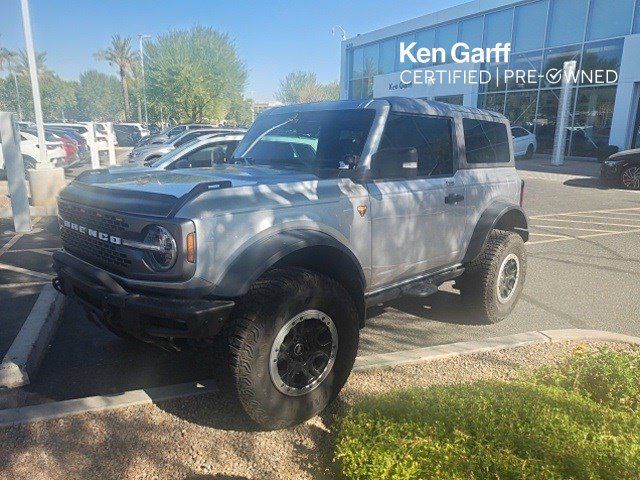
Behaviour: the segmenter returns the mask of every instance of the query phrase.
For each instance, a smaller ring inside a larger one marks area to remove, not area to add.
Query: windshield
[[[232,161],[287,170],[295,170],[325,176],[337,176],[341,170],[355,167],[359,161],[375,116],[375,111],[370,109],[356,110],[308,111],[270,115],[264,115],[258,118],[235,151]]]

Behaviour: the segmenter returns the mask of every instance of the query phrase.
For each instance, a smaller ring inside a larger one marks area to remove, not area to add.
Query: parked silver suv
[[[367,101],[325,102],[276,108],[261,114],[238,146],[230,162],[208,168],[141,172],[91,171],[80,176],[59,195],[59,221],[64,250],[54,253],[57,289],[83,303],[89,315],[120,335],[171,346],[186,338],[223,339],[238,398],[250,417],[265,428],[289,427],[318,413],[338,394],[352,369],[368,307],[406,294],[422,296],[434,293],[442,283],[454,279],[474,318],[487,322],[499,322],[515,307],[527,272],[524,242],[528,240],[527,219],[521,207],[523,184],[516,173],[508,121],[500,115],[475,109],[413,99],[392,98]]]

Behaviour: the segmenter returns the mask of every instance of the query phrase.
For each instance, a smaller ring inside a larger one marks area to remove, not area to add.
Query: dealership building
[[[477,0],[350,38],[342,42],[341,75],[341,97],[353,99],[398,96],[429,99],[503,112],[513,123],[536,133],[540,154],[552,151],[561,86],[546,78],[544,73],[562,67],[566,61],[575,60],[580,72],[615,71],[606,82],[598,81],[593,74],[584,76],[572,87],[567,145],[567,153],[579,157],[595,157],[610,144],[625,149],[640,146],[640,0]],[[440,64],[414,64],[400,61],[400,42],[406,45],[416,41],[416,47],[441,48],[448,52],[459,41],[473,47],[494,47],[500,43],[511,43],[510,63],[454,64],[449,56]],[[446,73],[455,71],[461,76],[470,70],[489,71],[495,80],[488,83],[455,81]],[[418,82],[409,70],[433,70],[440,73],[436,82]],[[535,71],[540,73],[520,80],[504,79],[505,70]]]

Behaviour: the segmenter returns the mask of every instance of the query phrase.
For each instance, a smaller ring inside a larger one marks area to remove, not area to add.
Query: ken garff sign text
[[[488,84],[494,82],[498,84],[511,81],[517,84],[533,84],[542,79],[550,86],[559,85],[565,80],[575,83],[606,84],[616,83],[618,79],[618,72],[614,70],[599,69],[595,70],[586,70],[564,71],[562,64],[557,68],[550,68],[544,72],[536,70],[517,70],[505,68],[475,69],[436,68],[410,69],[403,70],[400,74],[400,83],[406,85],[422,84],[426,85],[445,84]],[[511,51],[511,43],[497,43],[495,47],[482,48],[478,47],[471,48],[468,44],[461,42],[455,43],[449,51],[441,47],[423,47],[417,48],[417,42],[399,42],[400,64],[408,64],[413,66],[419,64],[429,67],[450,63],[459,64],[499,64],[508,65]]]

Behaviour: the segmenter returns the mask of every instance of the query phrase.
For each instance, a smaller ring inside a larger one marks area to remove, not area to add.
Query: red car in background
[[[64,136],[60,136],[61,141],[63,145],[65,151],[65,155],[66,163],[70,163],[74,162],[77,158],[78,150],[78,142],[69,138]]]

